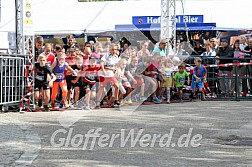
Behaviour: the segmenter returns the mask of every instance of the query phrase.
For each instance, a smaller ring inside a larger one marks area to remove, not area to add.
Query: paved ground
[[[162,105],[148,105],[142,106],[136,111],[132,113],[128,112],[121,112],[116,109],[104,110],[95,110],[90,112],[80,111],[73,111],[41,113],[27,113],[23,114],[15,113],[8,113],[0,114],[0,127],[1,125],[0,138],[1,144],[0,165],[13,166],[19,165],[22,166],[28,165],[35,166],[106,166],[167,166],[206,167],[210,166],[231,167],[235,167],[239,166],[246,167],[252,166],[252,146],[237,146],[220,144],[220,138],[224,141],[237,136],[243,137],[252,138],[252,103],[248,102],[198,102],[192,103]],[[100,130],[98,134],[104,136],[93,141],[91,138],[86,142],[88,132],[92,132]],[[123,140],[131,131],[136,139],[135,145],[129,141],[123,147]],[[111,137],[120,136],[112,142]],[[190,144],[185,145],[187,140],[186,135]],[[51,144],[58,144],[58,147]],[[106,141],[106,136],[110,139]],[[18,147],[19,143],[23,147]],[[93,144],[94,148],[90,149]],[[108,147],[110,143],[112,147]]]
[[[11,117],[7,114],[0,114],[0,166],[24,166],[31,165],[33,161],[37,156],[39,151],[41,148],[41,143],[40,138],[36,132],[32,131],[32,130],[27,123],[21,122],[12,117]]]

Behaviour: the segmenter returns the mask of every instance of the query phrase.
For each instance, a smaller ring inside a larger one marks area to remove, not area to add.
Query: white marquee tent
[[[35,34],[45,35],[70,34],[72,33],[77,34],[83,33],[84,31],[92,33],[113,30],[116,24],[132,24],[132,16],[158,16],[161,12],[161,0],[143,0],[135,1],[113,2],[93,2],[89,3],[83,2],[78,2],[78,0],[33,0],[34,6],[33,5],[34,21],[34,30]],[[242,0],[238,1],[234,0],[182,0],[184,3],[184,14],[189,15],[204,15],[204,22],[216,22],[217,27],[239,28],[252,29],[252,21],[250,18],[250,0]],[[8,42],[6,32],[15,31],[15,8],[14,0],[2,0],[2,8],[0,28],[0,48],[2,43]],[[182,4],[180,0],[178,0],[176,7],[176,14],[180,15],[183,14],[182,9]]]

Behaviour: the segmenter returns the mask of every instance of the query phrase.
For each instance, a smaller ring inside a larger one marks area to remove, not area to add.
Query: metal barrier
[[[252,100],[252,64],[251,62],[252,58],[222,58],[198,56],[191,56],[185,61],[190,65],[194,66],[194,58],[196,57],[200,57],[202,60],[202,64],[203,64],[207,67],[208,73],[207,79],[210,90],[214,92],[217,96],[218,97],[214,100]],[[223,82],[223,80],[228,81],[230,85],[230,89],[235,93],[231,94],[223,95],[221,91],[221,87],[220,82]],[[222,67],[227,67],[232,68],[232,72],[231,70],[229,74],[222,74],[220,68],[224,68]],[[221,60],[226,60],[231,63],[223,64],[219,64],[217,63]],[[214,99],[210,99],[208,100],[212,100]],[[244,92],[241,94],[239,93]]]
[[[19,104],[21,98],[24,94],[26,90],[25,89],[26,86],[24,70],[26,62],[26,56],[24,55],[0,55],[0,101],[0,105],[2,109],[7,106],[12,106],[12,107]]]

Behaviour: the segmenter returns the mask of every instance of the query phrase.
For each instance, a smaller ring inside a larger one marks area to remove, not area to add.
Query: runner
[[[109,83],[113,86],[115,90],[114,93],[114,104],[116,105],[120,105],[119,100],[118,102],[119,86],[115,77],[114,71],[116,70],[116,65],[118,62],[119,61],[117,53],[118,48],[117,47],[115,44],[111,44],[110,47],[110,51],[101,58],[101,69],[98,73],[98,74],[100,77],[100,88],[97,94],[97,104],[96,108],[99,109],[100,107],[100,101],[102,100],[102,96],[104,91],[104,89],[107,85]]]
[[[96,57],[91,56],[89,60],[90,65],[86,66],[84,69],[83,74],[82,72],[83,78],[83,85],[86,92],[86,110],[90,110],[90,99],[96,97],[96,89],[98,82],[96,81],[100,80],[98,78],[98,72],[100,69],[100,68],[97,64],[96,66],[97,61]]]
[[[56,77],[52,72],[50,68],[46,63],[46,57],[44,54],[40,54],[38,58],[39,63],[35,63],[34,69],[33,69],[35,81],[34,91],[35,97],[35,103],[36,107],[38,106],[38,102],[40,94],[41,89],[43,88],[42,92],[44,99],[43,97],[44,107],[45,111],[49,111],[48,103],[50,99],[50,87],[54,86],[53,85],[53,83],[56,79]],[[50,81],[49,82],[47,77],[49,73],[50,79]]]
[[[64,53],[59,53],[56,61],[52,64],[51,69],[56,76],[56,80],[53,83],[52,94],[51,96],[52,108],[54,108],[56,107],[55,100],[57,96],[58,92],[58,87],[60,86],[62,93],[62,103],[66,109],[68,107],[67,100],[67,83],[66,83],[64,71],[67,70],[72,71],[73,74],[76,75],[76,73],[65,61],[65,57],[66,57]]]

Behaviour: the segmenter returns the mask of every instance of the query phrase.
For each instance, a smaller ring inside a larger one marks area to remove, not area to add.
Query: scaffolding
[[[30,49],[32,49],[32,53],[34,54],[34,35],[32,30],[32,26],[33,22],[31,15],[33,15],[32,10],[32,0],[15,0],[15,20],[16,22],[15,27],[16,47],[16,54],[20,54],[25,55],[29,53]]]
[[[173,50],[173,53],[176,53],[176,9],[176,0],[161,0],[161,34],[160,38],[162,39],[166,39],[170,42],[169,43]],[[168,49],[167,52],[169,54],[170,49]]]

